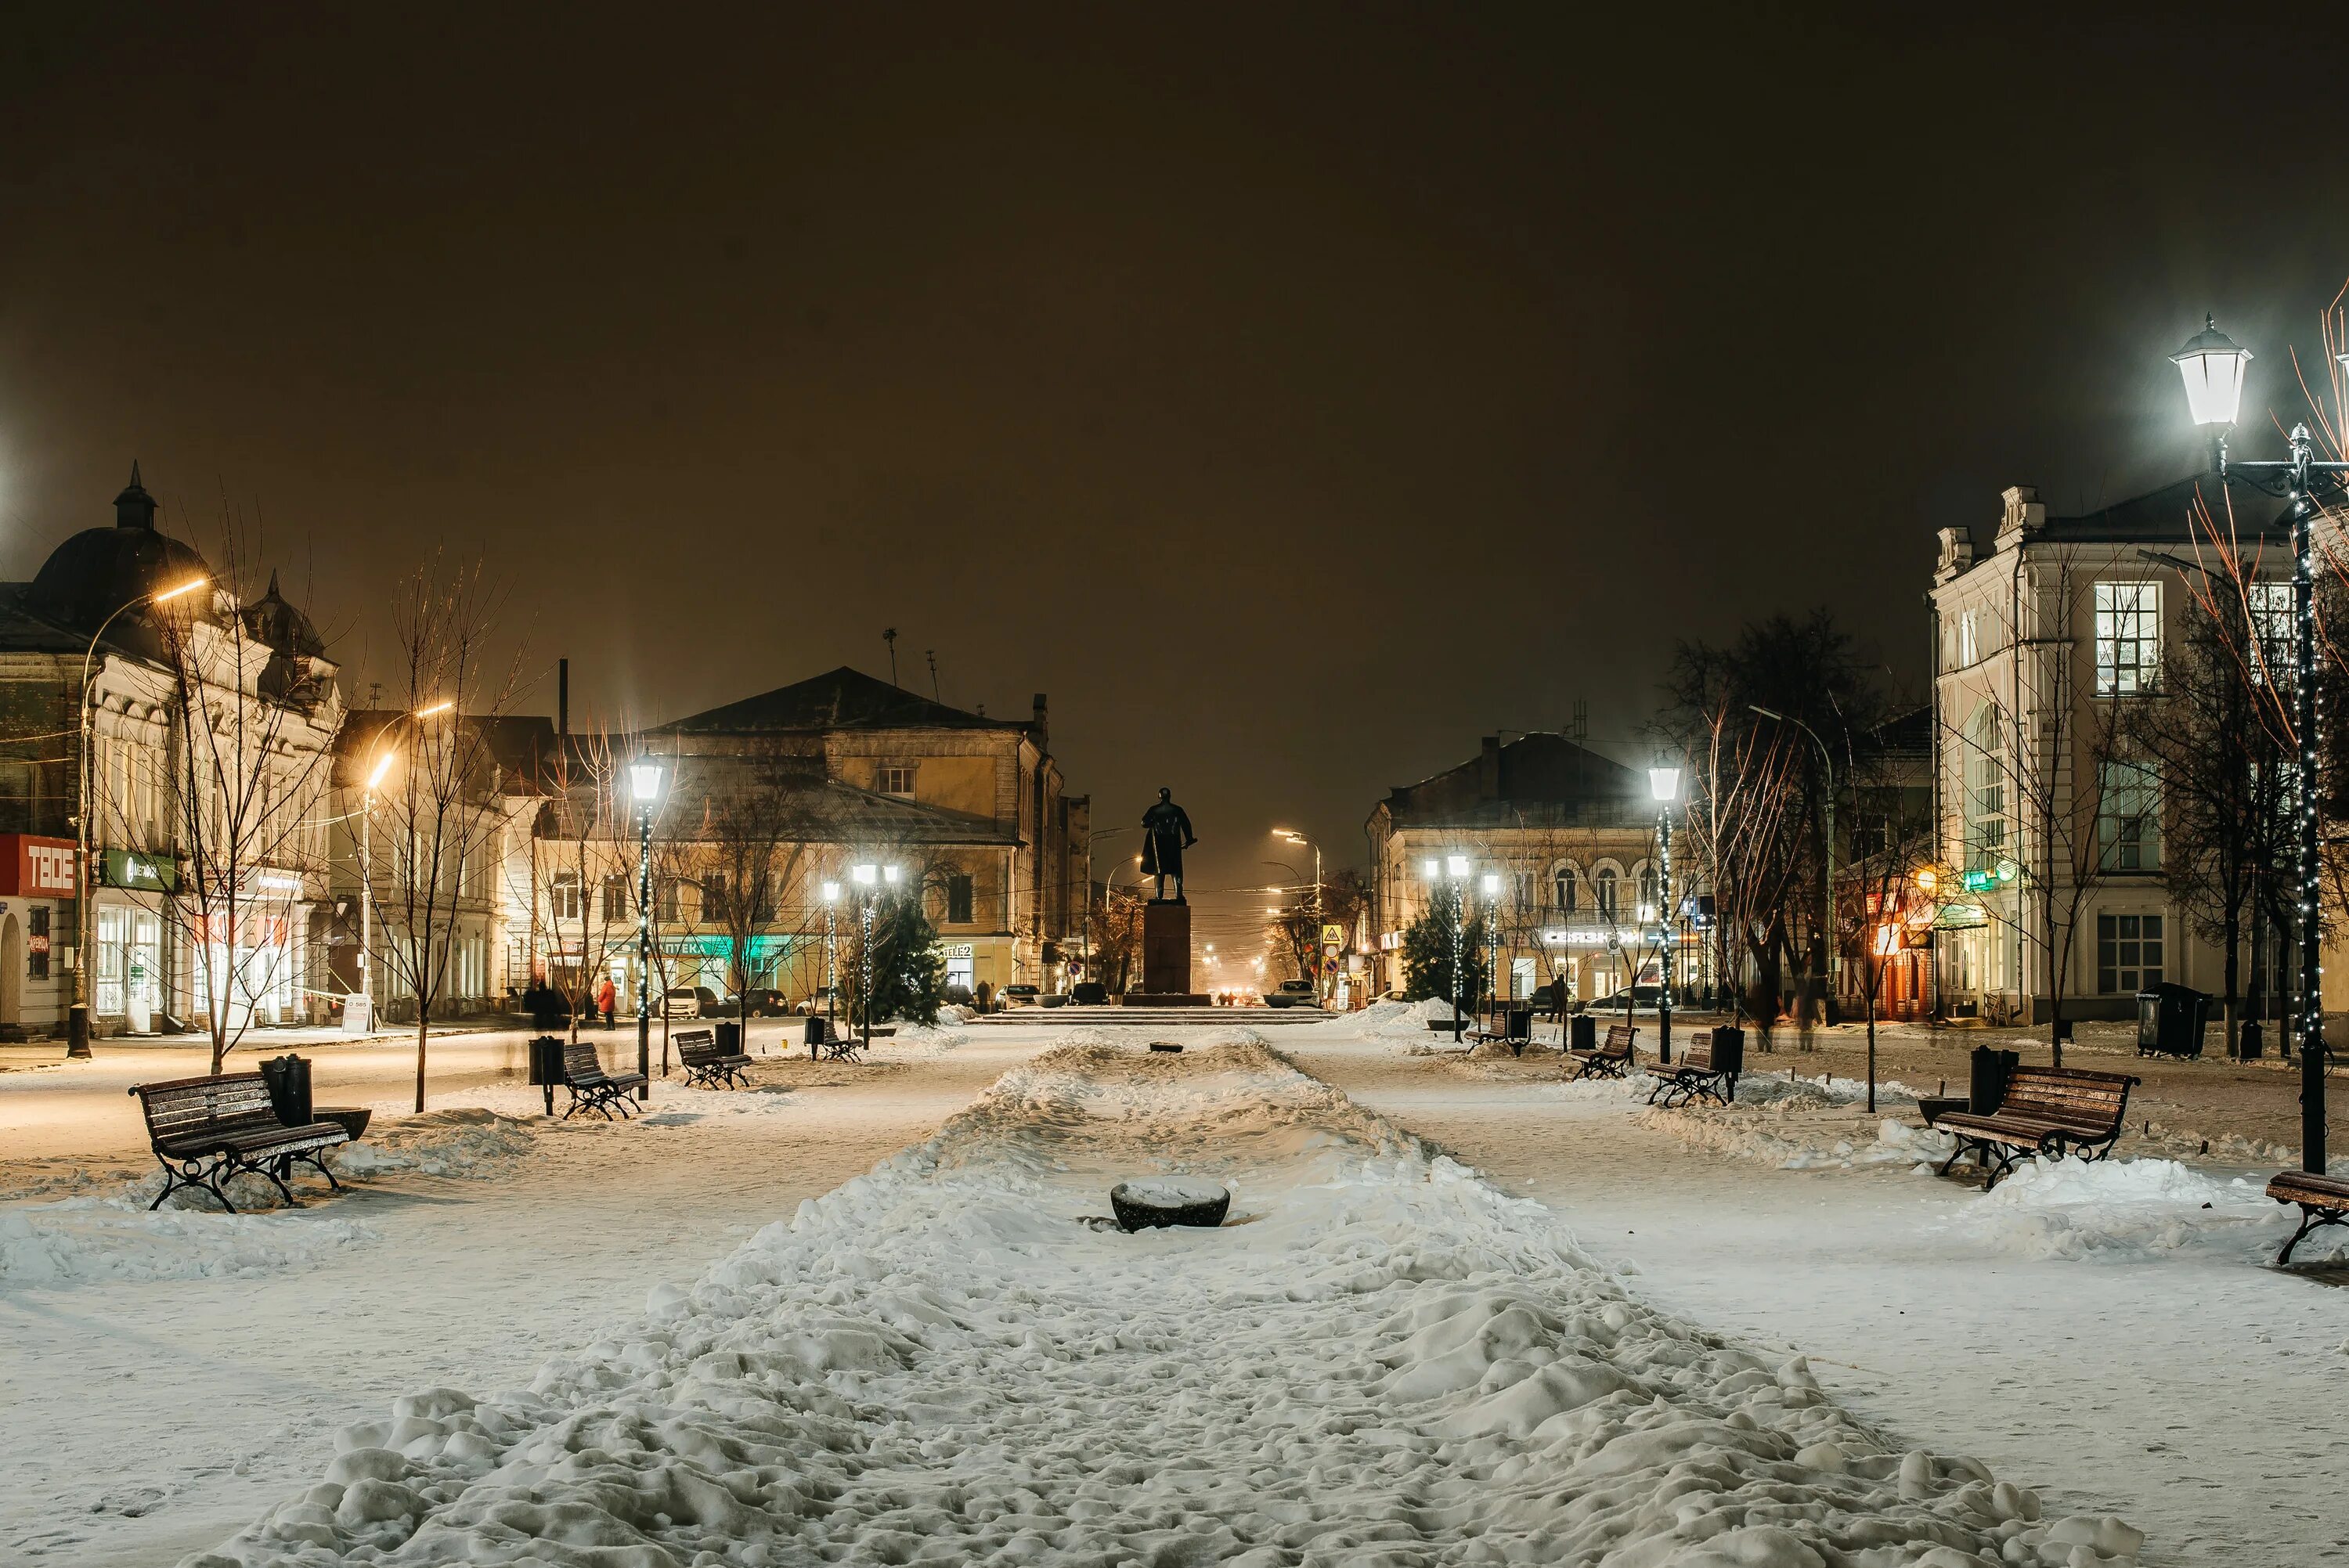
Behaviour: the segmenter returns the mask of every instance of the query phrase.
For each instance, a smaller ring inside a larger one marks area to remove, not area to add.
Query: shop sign
[[[169,861],[130,851],[109,850],[104,851],[101,868],[101,881],[104,885],[119,888],[167,892],[175,892],[177,887],[176,865]]]
[[[1950,903],[1941,905],[1938,915],[1933,923],[1935,928],[1941,930],[1960,930],[1979,928],[1989,924],[1986,909],[1981,903]]]
[[[938,950],[942,957],[949,961],[973,959],[975,955],[973,944],[941,944]]]
[[[74,841],[26,834],[5,834],[6,847],[0,850],[0,893],[30,896],[55,895],[71,896],[76,889],[74,864],[77,850]]]

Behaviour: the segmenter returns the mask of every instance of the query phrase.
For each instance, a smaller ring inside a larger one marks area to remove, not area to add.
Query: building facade
[[[1554,732],[1485,738],[1478,756],[1419,783],[1394,789],[1374,808],[1365,826],[1372,866],[1373,990],[1381,993],[1402,985],[1402,934],[1438,899],[1452,897],[1449,861],[1457,855],[1468,862],[1464,899],[1489,913],[1499,935],[1498,992],[1524,997],[1562,976],[1571,998],[1589,1002],[1659,978],[1666,931],[1661,907],[1657,808],[1645,776]],[[1701,892],[1682,880],[1674,888],[1676,979],[1682,987],[1701,985],[1704,943],[1696,923]],[[1499,886],[1488,896],[1483,879],[1496,876]]]
[[[343,718],[336,669],[310,622],[283,596],[274,575],[265,594],[242,603],[194,549],[156,529],[157,505],[133,469],[131,483],[115,499],[115,525],[82,531],[61,542],[31,583],[0,584],[0,1030],[47,1034],[63,1028],[84,963],[95,1034],[141,1034],[202,1026],[215,1011],[232,1032],[323,1016],[324,813],[329,788],[327,753]],[[84,954],[73,865],[83,800],[89,817],[91,902]]]
[[[1963,528],[1941,530],[1932,593],[1939,892],[1935,942],[1941,1007],[1952,1016],[2041,1024],[2054,1017],[2107,1018],[2133,1016],[2136,992],[2166,981],[2220,991],[2224,955],[2198,935],[2168,887],[2168,815],[2158,771],[2128,744],[2127,707],[2161,693],[2164,650],[2174,647],[2195,607],[2196,558],[2209,551],[2194,521],[2198,485],[2189,480],[2088,515],[2052,516],[2030,486],[2010,487],[1987,551]],[[2289,562],[2288,541],[2269,510],[2246,516],[2240,502],[2232,526],[2246,553]],[[2252,615],[2289,615],[2288,585],[2252,583]]]

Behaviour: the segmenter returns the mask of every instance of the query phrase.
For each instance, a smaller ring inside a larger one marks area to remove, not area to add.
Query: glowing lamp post
[[[631,794],[636,809],[639,830],[638,944],[638,1072],[647,1078],[636,1093],[640,1101],[648,1099],[650,995],[653,971],[650,952],[650,923],[652,895],[650,841],[653,811],[663,784],[663,770],[657,760],[642,753],[628,767]]]
[[[1488,960],[1486,979],[1489,1006],[1497,1007],[1499,1004],[1497,968],[1499,958],[1499,939],[1497,907],[1502,880],[1499,874],[1488,872],[1482,876],[1480,885],[1484,894],[1487,924]]]
[[[1659,807],[1660,913],[1661,917],[1659,1029],[1659,1062],[1668,1065],[1671,1059],[1671,1020],[1675,962],[1675,927],[1671,842],[1673,803],[1679,799],[1682,772],[1678,767],[1660,766],[1649,769],[1652,795]]]
[[[2206,327],[2170,357],[2181,372],[2192,420],[2209,432],[2212,469],[2222,483],[2235,482],[2285,501],[2292,539],[2294,642],[2292,731],[2296,752],[2295,826],[2297,830],[2298,1008],[2295,1023],[2301,1040],[2302,1169],[2316,1174],[2326,1171],[2321,945],[2319,712],[2315,689],[2315,628],[2313,599],[2313,527],[2325,500],[2338,501],[2349,493],[2349,463],[2316,460],[2307,424],[2295,424],[2288,438],[2289,458],[2280,460],[2233,462],[2228,451],[2227,433],[2237,418],[2251,352],[2217,329],[2214,318],[2206,316]],[[2334,357],[2349,373],[2349,353]]]

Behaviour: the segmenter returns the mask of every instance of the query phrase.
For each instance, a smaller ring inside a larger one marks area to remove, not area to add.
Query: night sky
[[[363,686],[385,649],[383,584],[436,545],[487,555],[536,665],[572,657],[576,706],[673,717],[848,662],[885,676],[891,624],[905,684],[926,690],[931,647],[946,700],[1017,715],[1043,688],[1070,782],[1115,824],[1171,783],[1200,828],[1199,885],[1264,880],[1276,821],[1320,836],[1334,862],[1361,859],[1361,822],[1381,791],[1472,755],[1482,732],[1558,727],[1587,699],[1594,740],[1632,761],[1671,640],[1827,601],[1903,683],[1921,682],[1932,530],[1994,521],[2001,486],[2033,481],[2059,511],[2115,500],[2189,470],[2199,452],[2167,356],[2209,311],[2259,354],[2250,403],[2296,413],[2288,362],[2349,270],[2338,99],[2281,26],[2187,12],[2066,25],[1938,7],[1949,24],[1827,25],[1790,12],[1651,6],[1651,33],[1568,6],[841,7],[754,18],[675,5],[548,10],[46,5],[0,11],[0,572],[21,579],[71,530],[102,522],[135,455],[174,529],[207,544],[224,500],[245,511]]]

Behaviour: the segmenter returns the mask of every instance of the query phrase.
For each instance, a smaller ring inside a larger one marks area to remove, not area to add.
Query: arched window
[[[1658,870],[1652,866],[1643,866],[1638,873],[1639,903],[1643,908],[1653,908],[1661,903],[1661,884]]]
[[[1553,872],[1553,902],[1555,910],[1560,914],[1570,915],[1578,912],[1579,903],[1579,880],[1576,868],[1569,864],[1559,864]]]
[[[1619,873],[1612,865],[1603,865],[1596,870],[1591,880],[1598,913],[1601,918],[1611,922],[1617,918]]]

